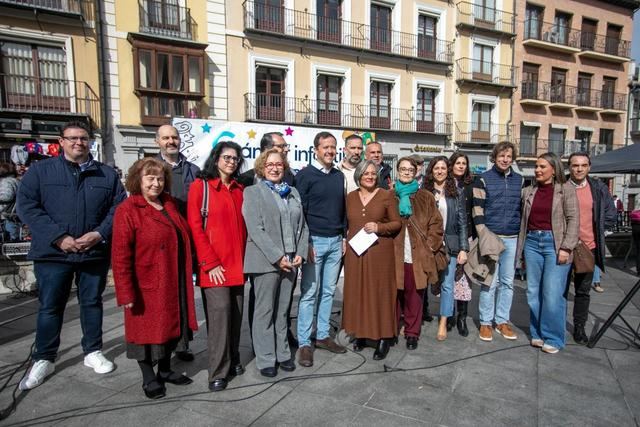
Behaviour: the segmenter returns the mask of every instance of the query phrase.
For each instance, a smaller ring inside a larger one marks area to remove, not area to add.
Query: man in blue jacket
[[[29,373],[20,383],[20,389],[25,390],[37,387],[55,370],[54,362],[58,353],[65,306],[75,280],[80,308],[80,318],[83,335],[81,343],[85,355],[83,364],[100,374],[111,372],[115,367],[102,353],[102,323],[103,317],[102,298],[110,262],[110,243],[113,217],[116,206],[126,198],[126,193],[114,169],[94,160],[90,154],[90,131],[83,122],[71,122],[64,125],[58,140],[63,151],[59,157],[44,160],[32,165],[21,181],[17,197],[17,211],[20,218],[31,230],[32,240],[28,258],[34,262],[34,272],[38,283],[40,306],[37,319],[35,349],[32,355],[33,365]]]

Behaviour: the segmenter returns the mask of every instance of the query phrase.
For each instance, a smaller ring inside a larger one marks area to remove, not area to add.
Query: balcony
[[[455,142],[458,144],[483,145],[493,145],[503,141],[512,141],[512,129],[510,125],[503,124],[489,123],[463,122],[455,122]]]
[[[623,93],[617,93],[605,91],[602,91],[600,103],[601,110],[600,113],[605,114],[620,115],[626,113],[627,109],[627,95]]]
[[[139,4],[139,16],[140,32],[157,36],[182,39],[190,40],[194,40],[197,33],[197,25],[191,16],[190,9],[176,4],[170,4],[163,1],[155,0],[142,0]]]
[[[580,46],[580,32],[561,25],[557,25],[553,23],[545,23],[534,19],[524,20],[524,30],[523,45],[536,47],[553,51],[571,54],[576,53],[581,51]]]
[[[0,111],[5,112],[31,113],[49,115],[74,116],[83,116],[89,118],[96,127],[100,127],[100,105],[98,96],[86,82],[46,78],[37,78],[32,76],[0,74]]]
[[[519,158],[533,158],[537,157],[538,149],[538,142],[542,140],[536,139],[522,138],[517,140],[516,139],[516,144]]]
[[[573,109],[577,105],[576,100],[577,87],[555,84],[557,85],[550,85],[550,102],[549,106],[552,108],[561,109]]]
[[[596,59],[616,63],[624,63],[630,61],[631,51],[631,42],[617,38],[585,32],[581,32],[580,39],[580,47],[582,50],[578,55],[582,57]]]
[[[243,5],[244,11],[244,30],[251,33],[262,34],[295,40],[312,41],[320,44],[371,52],[399,57],[418,59],[425,62],[448,65],[453,64],[453,42],[447,41],[424,35],[396,31],[333,18],[324,17],[301,11],[267,5],[263,3],[254,1],[245,1]]]
[[[523,81],[521,85],[521,91],[520,102],[521,104],[537,106],[545,106],[550,104],[551,95],[550,83],[546,82],[532,81]]]
[[[631,117],[629,121],[629,125],[630,133],[632,137],[636,137],[640,136],[640,117]]]
[[[589,144],[585,142],[574,140],[557,140],[541,139],[537,138],[533,139],[526,139],[522,138],[517,140],[518,154],[520,158],[536,158],[537,156],[547,152],[551,152],[561,157],[568,158],[573,152],[590,152],[594,155],[594,150],[601,146],[598,144]]]
[[[467,58],[461,58],[456,61],[457,67],[457,81],[461,83],[469,82],[502,87],[515,88],[515,72],[516,68],[512,66]]]
[[[360,129],[384,130],[442,135],[450,135],[452,131],[452,115],[448,113],[440,113],[424,112],[413,109],[403,109],[344,103],[333,101],[319,101],[314,99],[285,97],[278,95],[248,93],[244,95],[245,101],[245,116],[247,121],[264,122],[277,122],[313,126]]]
[[[41,14],[47,14],[67,17],[76,19],[81,18],[88,22],[94,20],[93,4],[93,0],[0,0],[0,6],[12,7],[17,9],[38,11]]]
[[[515,35],[515,14],[499,10],[468,2],[459,2],[457,5],[457,25],[463,27],[473,27],[473,29],[483,30],[495,33],[501,33],[509,35]]]

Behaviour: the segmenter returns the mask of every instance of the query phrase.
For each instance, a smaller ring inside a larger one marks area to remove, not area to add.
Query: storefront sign
[[[422,145],[416,144],[411,150],[415,153],[434,153],[438,154],[442,153],[443,149],[443,147],[428,145]]]

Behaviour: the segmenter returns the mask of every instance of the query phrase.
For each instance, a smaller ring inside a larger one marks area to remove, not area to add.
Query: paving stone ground
[[[136,363],[125,357],[122,311],[116,306],[113,290],[109,288],[105,295],[104,352],[118,364],[114,373],[100,376],[83,366],[78,305],[73,297],[67,309],[56,371],[42,386],[28,392],[18,392],[15,411],[0,426],[56,425],[65,426],[216,426],[331,425],[404,426],[423,425],[446,426],[640,426],[640,350],[633,346],[633,338],[618,320],[593,350],[575,345],[568,334],[568,348],[555,355],[547,355],[528,345],[528,313],[525,294],[526,282],[517,281],[512,316],[519,339],[509,342],[496,335],[490,344],[477,338],[477,291],[470,307],[473,328],[466,339],[452,331],[445,342],[435,341],[436,323],[424,324],[418,350],[406,351],[403,339],[391,350],[387,360],[372,361],[373,350],[336,355],[321,350],[315,351],[315,366],[281,374],[271,382],[260,376],[255,366],[245,316],[241,352],[247,373],[230,382],[229,389],[220,393],[209,393],[207,386],[206,359],[206,340],[203,324],[192,345],[197,360],[190,363],[175,361],[175,368],[194,378],[194,383],[186,387],[168,386],[167,397],[158,401],[146,400],[141,389],[141,377]],[[7,407],[20,374],[11,377],[12,373],[27,356],[33,342],[37,300],[27,296],[3,296],[0,300],[0,387],[8,381],[6,388],[0,394],[0,408]],[[594,333],[637,281],[637,277],[612,260],[603,280],[604,294],[593,293],[588,333]],[[635,326],[640,324],[640,294],[623,312],[626,321]],[[437,312],[437,298],[431,297],[431,312]],[[198,314],[202,324],[204,317],[198,295]],[[335,308],[340,309],[342,295],[338,291]],[[574,297],[570,294],[569,312]],[[568,315],[567,329],[572,326]]]

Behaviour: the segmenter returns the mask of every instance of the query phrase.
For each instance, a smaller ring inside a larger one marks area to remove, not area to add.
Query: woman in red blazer
[[[243,202],[243,186],[236,181],[243,162],[241,148],[237,143],[224,141],[218,144],[212,151],[197,179],[190,186],[187,205],[187,216],[196,249],[199,269],[198,276],[202,292],[208,331],[207,339],[209,359],[209,390],[220,391],[225,389],[229,378],[244,373],[239,356],[239,344],[242,318],[245,277],[243,273],[243,262],[247,233],[241,211]],[[204,185],[207,186],[209,200],[205,227],[202,214]]]
[[[170,187],[171,171],[165,163],[153,158],[144,158],[134,163],[128,172],[126,187],[131,196],[118,206],[114,217],[112,257],[117,303],[125,308],[125,337],[127,344],[127,357],[137,360],[143,376],[143,390],[148,398],[155,399],[163,397],[166,391],[164,383],[186,385],[192,382],[190,378],[172,371],[170,365],[171,352],[183,349],[197,327],[192,280],[191,246],[188,225],[178,212],[174,200],[163,190]],[[158,370],[156,375],[153,367],[157,362]]]

